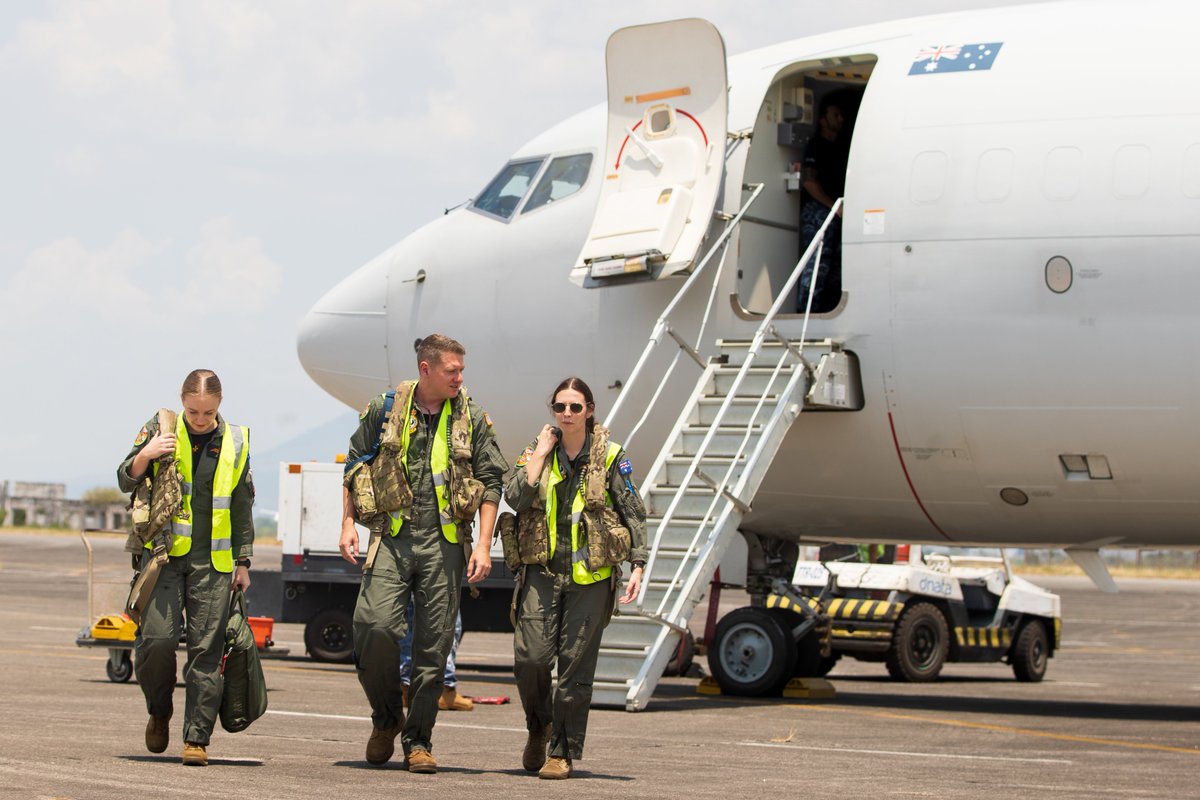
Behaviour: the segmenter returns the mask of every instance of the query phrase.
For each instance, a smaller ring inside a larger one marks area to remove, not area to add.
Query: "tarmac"
[[[1200,581],[1119,579],[1120,595],[1102,595],[1084,577],[1037,578],[1063,597],[1063,641],[1043,683],[1019,683],[1006,665],[949,664],[935,684],[902,684],[889,679],[883,666],[843,659],[829,676],[838,693],[833,700],[752,699],[699,695],[696,677],[663,679],[647,712],[592,710],[584,758],[569,782],[540,781],[519,766],[526,728],[511,674],[511,636],[468,632],[459,651],[460,692],[477,696],[507,696],[512,702],[439,715],[434,737],[438,775],[407,774],[396,758],[383,768],[372,768],[363,759],[370,712],[351,666],[313,663],[304,657],[301,625],[276,625],[274,640],[292,655],[264,661],[271,708],[242,734],[215,731],[206,769],[180,766],[183,689],[177,687],[171,746],[160,756],[144,750],[145,705],[136,682],[112,683],[105,674],[106,650],[76,647],[75,638],[94,614],[117,611],[131,573],[118,539],[96,542],[94,608],[89,613],[86,551],[78,536],[1,532],[0,537],[0,798],[317,798],[389,796],[631,798],[1179,798],[1200,796]],[[255,568],[279,552],[262,547]],[[740,602],[727,593],[723,611]]]

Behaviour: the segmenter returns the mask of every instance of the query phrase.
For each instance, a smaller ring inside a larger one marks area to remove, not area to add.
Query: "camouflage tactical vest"
[[[170,544],[170,528],[168,524],[177,513],[182,513],[183,497],[182,483],[174,453],[160,457],[160,466],[149,465],[144,475],[133,492],[130,505],[132,529],[125,546],[126,552],[139,553],[153,541],[158,534],[163,533],[161,544]],[[177,414],[173,410],[161,408],[157,416],[158,428],[149,435],[153,436],[163,430],[174,431],[177,424]]]
[[[393,406],[384,423],[380,440],[380,452],[367,469],[360,469],[352,478],[352,488],[361,517],[373,500],[373,514],[389,516],[394,533],[398,532],[400,519],[411,516],[413,497],[407,470],[408,420],[411,413],[416,381],[405,381],[397,386]],[[473,519],[483,499],[485,488],[473,475],[470,409],[467,392],[464,387],[451,402],[450,421],[446,432],[448,457],[444,473],[435,476],[435,488],[439,496],[439,508],[444,504],[449,518],[459,523],[468,523]],[[359,495],[373,495],[360,506]],[[458,537],[447,534],[447,538],[453,541]]]
[[[621,523],[619,516],[612,507],[607,488],[607,471],[620,448],[614,444],[610,447],[608,428],[598,425],[593,428],[588,463],[581,478],[579,490],[572,502],[572,573],[576,583],[588,583],[607,578],[611,572],[611,567],[624,561],[629,555],[631,543],[630,533]],[[518,514],[515,523],[515,548],[506,546],[506,561],[514,549],[519,563],[546,565],[555,550],[557,509],[548,501],[548,494],[561,477],[555,468],[557,456],[556,451],[547,459],[540,477],[538,494],[530,508]],[[586,538],[586,549],[579,542],[581,525]]]

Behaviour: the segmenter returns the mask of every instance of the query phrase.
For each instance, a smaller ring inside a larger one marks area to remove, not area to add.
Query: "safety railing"
[[[760,464],[761,446],[786,414],[797,384],[812,369],[802,357],[814,293],[817,286],[825,233],[844,202],[839,198],[793,270],[755,332],[745,358],[724,397],[657,527],[645,571],[646,577],[636,603],[640,612],[674,628],[682,628],[688,621],[679,619],[683,605],[694,590],[701,571],[688,567],[710,559],[717,537],[707,535],[702,546],[700,541],[712,521],[714,531],[719,530],[734,508],[745,511],[745,503],[740,498],[746,485],[765,464]],[[762,428],[757,447],[747,455],[757,419],[766,401],[767,392],[761,392],[753,412],[747,419],[744,435],[720,481],[703,481],[713,489],[713,497],[704,516],[696,526],[690,543],[656,608],[645,609],[645,598],[654,574],[654,566],[664,532],[668,529],[687,490],[696,476],[717,431],[727,416],[733,400],[760,353],[768,336],[783,344],[780,358],[772,370],[768,387],[776,385],[790,357],[795,359],[793,371],[768,421]],[[793,297],[793,290],[810,261],[814,264],[798,346],[780,333],[774,323],[784,304]],[[745,461],[737,485],[730,487],[730,478],[744,457]],[[682,415],[665,446],[672,446],[682,426]],[[718,513],[717,508],[723,499],[727,501]],[[666,448],[657,463],[662,464]]]
[[[643,414],[624,437],[623,445],[628,449],[667,385],[682,354],[687,353],[703,370],[705,363],[698,350],[715,304],[729,239],[750,207],[763,191],[764,185],[760,183],[746,186],[752,193],[735,215],[727,220],[725,228],[664,309],[656,321],[648,341],[604,423],[606,427],[611,427],[644,370],[647,363],[665,335],[670,336],[679,348],[644,408]],[[699,278],[718,250],[722,253],[717,272],[714,276],[695,345],[686,342],[670,324],[671,315]]]

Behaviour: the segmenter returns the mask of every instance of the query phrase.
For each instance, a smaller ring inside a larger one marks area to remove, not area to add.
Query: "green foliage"
[[[261,539],[268,539],[277,538],[277,522],[274,516],[264,516],[255,517],[254,521],[255,537]]]
[[[90,506],[100,507],[115,504],[124,504],[127,498],[120,490],[114,487],[93,487],[83,493],[82,498],[84,502]]]

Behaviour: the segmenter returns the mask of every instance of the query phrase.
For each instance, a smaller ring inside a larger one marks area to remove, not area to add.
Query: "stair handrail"
[[[631,395],[631,389],[636,383],[653,351],[662,340],[664,334],[670,333],[669,317],[695,283],[718,249],[723,250],[729,238],[737,228],[746,212],[763,191],[765,183],[748,184],[744,187],[752,190],[750,196],[734,216],[728,219],[725,228],[661,313],[655,323],[648,341],[626,382],[604,421],[605,427],[611,427],[623,405],[626,398]],[[643,416],[625,439],[624,445],[628,447],[638,429],[644,421],[652,405],[648,403]],[[660,380],[660,391],[665,382]]]
[[[825,233],[842,206],[844,198],[838,198],[791,273],[777,297],[756,330],[746,357],[736,375],[702,441],[692,459],[679,486],[659,524],[649,553],[643,582],[635,606],[648,616],[662,620],[662,610],[670,597],[672,588],[680,586],[679,596],[688,596],[695,581],[694,570],[682,587],[677,583],[683,564],[683,560],[654,612],[644,612],[644,601],[663,534],[670,522],[709,447],[718,427],[732,404],[732,400],[760,351],[767,332],[786,300],[790,299],[791,294],[803,271],[814,256],[821,253]],[[819,258],[814,262],[814,275],[807,298],[802,331],[806,332],[820,263]],[[687,551],[690,555],[696,547],[711,514],[707,514],[697,527]],[[742,454],[748,439],[747,435],[732,461],[726,479]],[[714,504],[710,506],[710,512],[721,495],[719,490],[714,493]],[[778,366],[771,376],[773,381],[778,375]],[[783,359],[791,352],[789,348],[785,348]],[[800,350],[802,354],[804,339],[800,339]],[[752,416],[748,428],[754,423]]]

